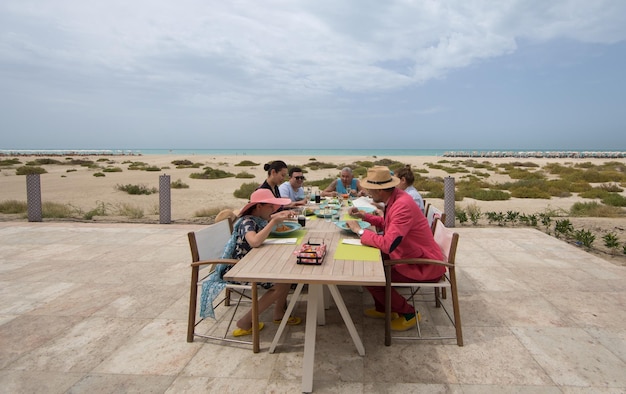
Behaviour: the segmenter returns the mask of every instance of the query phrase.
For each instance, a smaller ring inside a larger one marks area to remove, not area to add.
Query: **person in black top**
[[[271,191],[275,198],[281,198],[279,187],[286,178],[288,173],[288,169],[287,164],[281,160],[277,160],[270,163],[264,165],[264,170],[266,170],[268,174],[267,179],[257,189],[268,189]]]

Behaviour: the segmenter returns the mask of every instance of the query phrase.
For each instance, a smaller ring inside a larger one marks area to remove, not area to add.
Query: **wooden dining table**
[[[225,280],[250,282],[297,283],[296,288],[270,348],[270,353],[274,352],[279,341],[287,320],[305,283],[308,289],[302,380],[302,392],[313,392],[313,379],[316,335],[317,325],[325,324],[324,287],[328,289],[345,323],[359,355],[365,355],[365,349],[337,286],[341,285],[356,286],[385,286],[385,277],[380,252],[376,249],[363,246],[347,245],[342,241],[346,239],[359,240],[352,232],[342,230],[333,223],[321,218],[307,220],[306,226],[299,231],[300,235],[296,244],[268,244],[252,250],[237,263],[225,276]],[[296,252],[306,241],[323,242],[326,246],[326,256],[320,265],[297,264]],[[357,248],[370,248],[367,250]]]

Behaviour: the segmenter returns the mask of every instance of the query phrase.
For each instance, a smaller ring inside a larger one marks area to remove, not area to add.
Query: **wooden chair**
[[[395,260],[387,260],[383,262],[386,278],[385,299],[385,346],[391,346],[391,287],[398,287],[411,288],[410,298],[415,308],[415,295],[421,288],[433,288],[436,308],[442,307],[455,329],[455,336],[440,336],[424,337],[421,332],[419,322],[416,327],[416,336],[406,337],[392,337],[396,339],[456,339],[458,346],[463,346],[463,342],[455,267],[455,258],[459,235],[446,227],[441,220],[436,220],[434,224],[434,237],[436,242],[442,250],[444,257],[442,261],[418,258]],[[447,266],[447,273],[437,282],[391,282],[391,268],[397,264],[433,264]],[[453,311],[452,317],[442,302],[439,293],[439,288],[450,288]]]
[[[258,307],[257,303],[258,297],[256,283],[246,284],[240,284],[228,283],[224,292],[225,296],[220,300],[215,300],[214,304],[215,308],[221,305],[230,306],[231,292],[239,295],[236,305],[233,309],[228,325],[224,334],[219,336],[197,333],[198,326],[204,319],[197,316],[198,290],[201,286],[203,281],[214,271],[216,264],[235,264],[239,261],[235,259],[222,259],[221,257],[224,247],[231,235],[233,228],[233,222],[230,218],[218,222],[201,230],[188,233],[188,237],[192,256],[189,309],[187,338],[187,342],[193,342],[195,336],[209,339],[236,343],[251,344],[254,352],[259,353]],[[252,341],[245,341],[227,337],[238,308],[244,298],[251,298],[252,308]],[[251,292],[250,296],[246,295],[246,291]]]

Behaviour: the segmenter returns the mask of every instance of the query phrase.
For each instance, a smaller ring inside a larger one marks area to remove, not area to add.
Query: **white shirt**
[[[304,191],[303,187],[299,187],[295,192],[289,181],[286,181],[279,186],[279,190],[281,197],[285,198],[289,198],[293,202],[299,201],[304,199]]]
[[[423,199],[421,195],[419,193],[413,185],[406,187],[405,192],[406,192],[412,197],[415,202],[420,208],[423,214],[425,209]]]

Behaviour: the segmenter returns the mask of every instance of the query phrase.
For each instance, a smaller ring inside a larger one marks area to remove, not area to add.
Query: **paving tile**
[[[608,349],[583,329],[566,327],[523,328],[519,327],[512,330],[554,382],[560,385],[564,385],[588,387],[626,387],[626,364]]]
[[[288,393],[301,391],[304,325],[287,328],[274,355],[267,351],[276,329],[269,310],[260,317],[268,325],[261,333],[261,353],[253,354],[248,345],[226,345],[202,340],[186,343],[190,254],[186,234],[204,226],[43,222],[39,223],[2,222],[0,230],[0,393],[28,392],[63,393],[156,392],[263,392]],[[314,392],[449,393],[621,393],[626,391],[626,296],[626,269],[530,228],[461,228],[456,262],[465,347],[457,347],[454,341],[394,341],[390,347],[384,346],[384,321],[363,317],[363,310],[374,305],[368,292],[360,288],[339,287],[366,349],[366,356],[359,356],[334,305],[326,313],[326,325],[318,327],[314,379]],[[417,304],[423,315],[421,326],[425,333],[451,333],[453,329],[443,312],[430,302]],[[215,323],[207,320],[200,329],[226,329],[226,314]],[[305,317],[306,302],[298,302],[294,314]],[[247,305],[236,314],[246,313]]]

